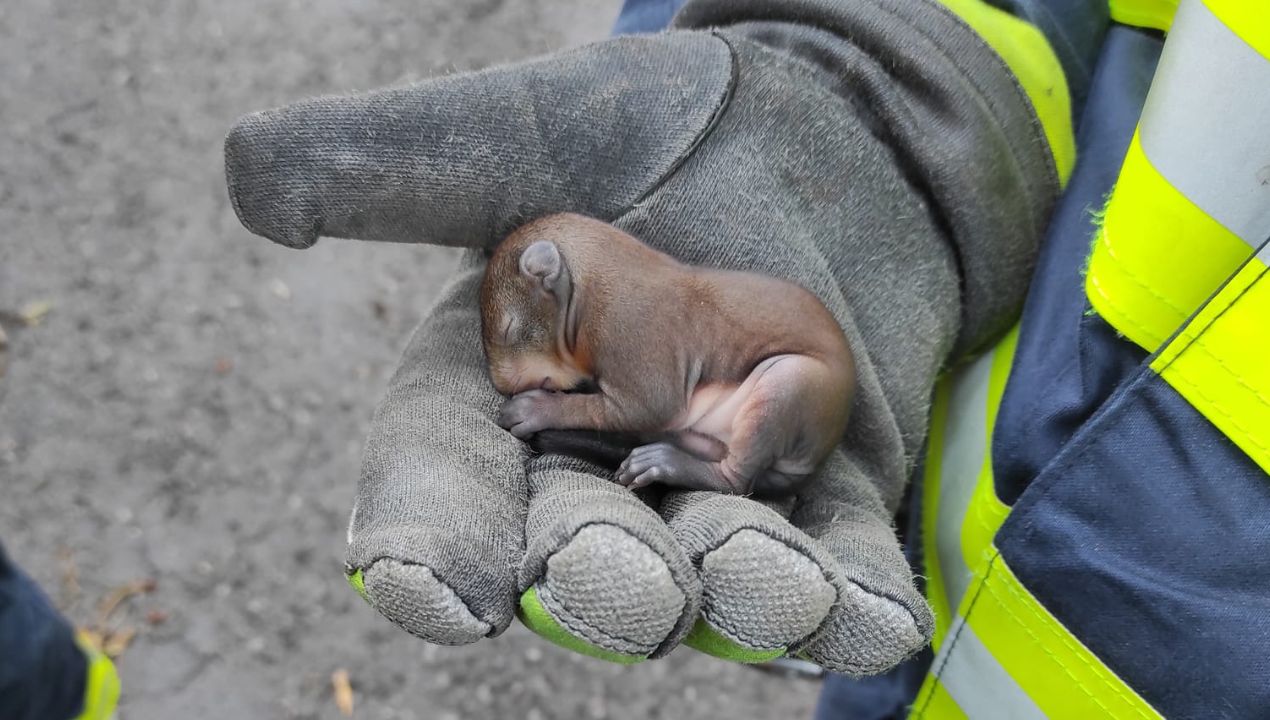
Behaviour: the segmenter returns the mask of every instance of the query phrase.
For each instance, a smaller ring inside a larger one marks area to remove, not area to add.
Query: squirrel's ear
[[[540,240],[531,244],[522,252],[519,262],[520,272],[526,277],[537,282],[543,290],[559,298],[563,297],[567,291],[568,279],[563,259],[556,245],[548,240]]]

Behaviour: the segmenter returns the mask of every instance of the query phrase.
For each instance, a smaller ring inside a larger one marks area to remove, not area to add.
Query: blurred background
[[[116,658],[124,686],[120,720],[345,717],[336,696],[352,691],[358,718],[807,718],[818,691],[810,682],[777,678],[682,649],[666,660],[624,669],[559,650],[516,625],[500,638],[461,648],[432,647],[396,629],[363,604],[343,579],[344,535],[368,421],[407,338],[450,272],[455,255],[437,248],[369,245],[329,239],[302,253],[274,246],[242,230],[228,204],[223,180],[222,137],[238,115],[312,95],[362,90],[521,58],[605,37],[618,11],[617,0],[293,0],[98,0],[78,3],[8,0],[0,4],[0,464],[0,541],[76,624],[90,631]]]

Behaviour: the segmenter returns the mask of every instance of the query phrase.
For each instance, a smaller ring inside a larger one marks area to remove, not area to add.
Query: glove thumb
[[[350,96],[317,98],[241,118],[226,138],[225,157],[229,195],[240,220],[250,231],[292,248],[308,248],[321,236],[473,247],[491,246],[517,225],[542,213],[568,210],[606,219],[615,217],[658,185],[691,151],[725,103],[732,83],[732,58],[725,42],[706,32],[677,32],[648,37],[619,38],[520,64],[435,79],[406,87]]]

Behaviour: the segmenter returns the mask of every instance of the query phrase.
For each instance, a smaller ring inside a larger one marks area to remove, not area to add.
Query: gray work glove
[[[411,633],[438,644],[468,643],[503,632],[517,613],[534,630],[574,650],[626,662],[663,655],[681,643],[736,660],[761,660],[794,651],[840,673],[882,672],[925,645],[933,620],[901,552],[891,521],[925,437],[930,394],[940,367],[1000,335],[1017,314],[1043,225],[1058,188],[1050,153],[1030,106],[1004,64],[963,23],[929,0],[693,0],[668,34],[612,40],[529,62],[352,97],[315,99],[242,119],[226,141],[227,174],[234,208],[249,230],[299,249],[327,236],[474,248],[412,341],[373,421],[350,530],[348,564],[351,580],[378,611]],[[856,354],[859,389],[845,440],[804,494],[778,505],[708,492],[670,492],[646,503],[582,460],[535,454],[493,422],[502,400],[488,381],[480,342],[477,291],[486,252],[516,225],[553,211],[573,211],[604,219],[683,261],[781,276],[814,291],[841,322]]]

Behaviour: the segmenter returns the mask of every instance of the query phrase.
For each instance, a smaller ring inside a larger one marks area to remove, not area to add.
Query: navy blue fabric
[[[1077,134],[1078,160],[1066,192],[1053,216],[1024,309],[1015,359],[998,415],[992,451],[998,497],[1010,505],[1122,381],[1132,373],[1147,353],[1119,336],[1099,317],[1089,314],[1084,288],[1084,271],[1096,225],[1096,218],[1113,186],[1134,131],[1163,44],[1156,35],[1118,25],[1109,32],[1091,85],[1090,102]]]
[[[1088,315],[1082,276],[1095,223],[1090,211],[1101,207],[1114,182],[1163,42],[1154,34],[1117,26],[1109,33],[1078,140],[1080,160],[1066,196],[1058,208],[1024,312],[1018,350],[999,416],[992,455],[999,496],[1015,507],[995,540],[1006,562],[1034,596],[1111,669],[1165,716],[1183,718],[1270,718],[1270,550],[1270,478],[1148,367],[1145,352],[1117,335],[1102,319]]]
[[[1104,37],[1111,25],[1107,0],[984,0],[989,4],[1000,8],[1033,24],[1045,35],[1058,58],[1068,82],[1074,124],[1083,116],[1090,87],[1090,80],[1100,56]]]
[[[675,12],[684,4],[685,0],[625,0],[611,34],[618,35],[656,32],[667,28]]]
[[[85,692],[87,660],[74,641],[72,628],[30,578],[12,563],[0,545],[0,720],[68,720],[81,713]]]
[[[1038,600],[1108,666],[1167,718],[1270,718],[1270,480],[1265,473],[1160,378],[1144,367],[1068,444],[1022,496],[996,538],[1004,560]]]
[[[909,716],[909,709],[921,686],[933,659],[931,648],[927,646],[922,652],[882,675],[854,679],[838,675],[829,675],[825,678],[814,716],[814,720],[903,720]]]

